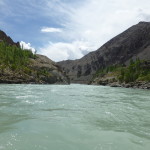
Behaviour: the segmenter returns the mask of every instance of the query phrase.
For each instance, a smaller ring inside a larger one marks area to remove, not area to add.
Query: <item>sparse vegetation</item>
[[[111,66],[105,67],[101,69],[98,70],[94,76],[94,78],[98,77],[102,77],[109,73],[117,75],[115,74],[119,74],[120,70],[122,69],[123,65],[113,65]]]
[[[111,77],[112,76],[116,77],[118,81],[122,83],[123,82],[127,83],[131,82],[140,81],[146,81],[150,82],[150,61],[141,60],[137,58],[134,62],[131,58],[129,66],[121,65],[116,65],[103,68],[97,71],[95,75],[94,74],[94,78],[101,78],[107,75],[108,77],[108,73]]]
[[[147,61],[142,60],[138,59],[136,59],[136,61],[131,60],[130,63],[131,64],[127,67],[125,67],[121,68],[120,75],[118,77],[119,81],[122,82],[129,83],[127,82],[143,81],[149,81],[150,83],[150,69],[149,62]]]

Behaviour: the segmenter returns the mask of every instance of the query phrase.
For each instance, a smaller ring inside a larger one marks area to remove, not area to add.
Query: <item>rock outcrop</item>
[[[47,57],[43,55],[36,54],[36,58],[34,59],[30,59],[30,68],[32,69],[40,72],[41,71],[47,71],[45,72],[50,73],[50,76],[40,75],[39,74],[39,79],[41,83],[47,83],[56,84],[54,83],[61,84],[67,84],[69,83],[69,79],[61,69],[55,62],[51,60]]]
[[[36,55],[36,58],[31,58],[30,61],[28,68],[24,71],[20,70],[13,70],[8,67],[6,67],[0,68],[0,83],[18,84],[56,84],[69,84],[69,80],[68,78],[62,71],[58,65],[45,56],[41,55]]]
[[[58,63],[71,79],[71,82],[80,83],[89,83],[93,76],[97,70],[111,65],[120,64],[128,64],[131,58],[135,59],[137,57],[141,59],[148,60],[150,60],[150,23],[148,22],[141,22],[136,25],[133,26],[117,36],[112,39],[102,46],[97,50],[86,55],[82,58],[77,60],[70,60],[58,62]]]

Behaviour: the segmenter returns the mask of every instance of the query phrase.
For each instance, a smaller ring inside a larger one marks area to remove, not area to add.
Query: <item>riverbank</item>
[[[107,80],[103,81],[105,80],[101,81],[103,80],[99,81],[98,83],[92,83],[92,85],[100,85],[113,87],[117,87],[130,88],[134,88],[145,89],[149,89],[150,91],[150,82],[141,81],[126,83],[112,82],[111,82]]]
[[[150,89],[150,61],[141,60],[137,58],[134,62],[131,58],[130,63],[130,64],[126,66],[124,65],[118,65],[111,66],[98,70],[93,78],[92,82],[90,83],[94,84],[103,85],[107,85],[113,87],[119,87],[132,88],[149,89]]]

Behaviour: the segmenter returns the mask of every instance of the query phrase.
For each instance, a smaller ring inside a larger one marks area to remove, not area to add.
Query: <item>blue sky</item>
[[[55,61],[70,59],[75,59],[80,58],[89,52],[95,50],[110,39],[126,29],[131,26],[141,21],[150,21],[150,10],[149,8],[150,4],[150,0],[106,0],[43,0],[0,0],[0,29],[7,33],[15,41],[21,41],[25,48],[35,48],[39,54],[43,54]]]

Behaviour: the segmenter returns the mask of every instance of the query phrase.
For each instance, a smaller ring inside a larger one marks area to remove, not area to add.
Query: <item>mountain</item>
[[[6,33],[1,30],[0,31],[0,42],[3,41],[7,43],[7,44],[12,46],[15,45],[18,47],[20,47],[20,46],[19,42],[15,43],[10,37],[6,35]]]
[[[0,31],[0,83],[25,83],[44,84],[53,84],[57,83],[62,84],[66,84],[70,83],[68,78],[57,64],[51,60],[47,57],[42,55],[34,54],[29,50],[25,50],[21,49],[19,42],[16,43],[8,36],[2,31]]]
[[[89,83],[92,79],[97,70],[110,66],[120,64],[125,64],[127,65],[131,59],[135,60],[137,58],[146,60],[150,60],[150,22],[139,22],[138,24],[131,27],[122,33],[112,39],[102,46],[97,50],[93,52],[91,52],[80,59],[74,60],[70,60],[58,62],[58,63],[67,74],[70,78],[72,83]]]

